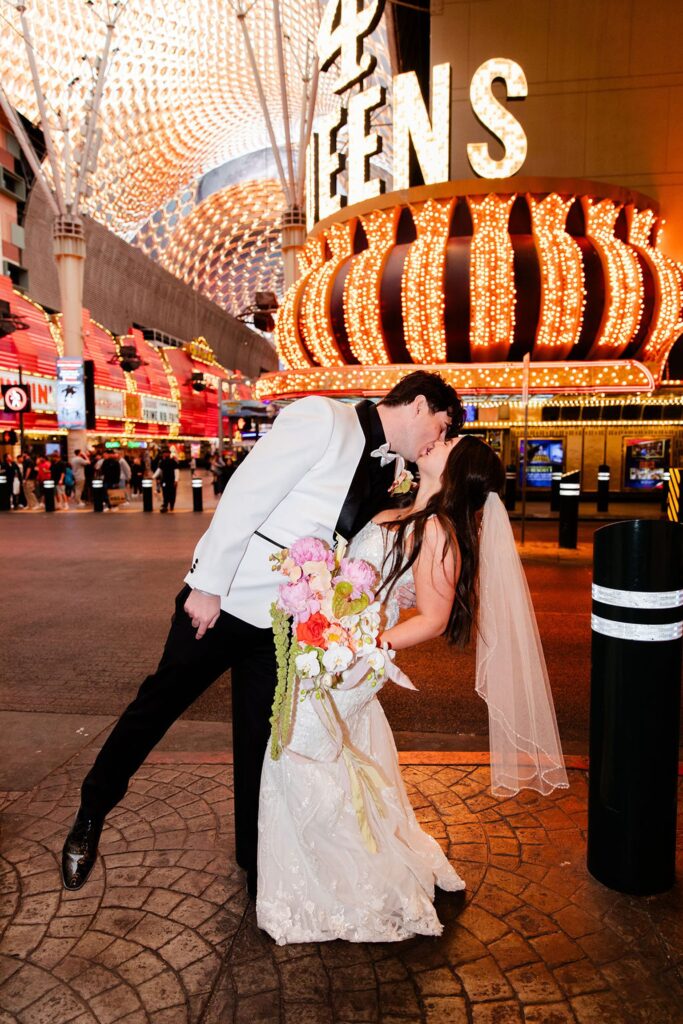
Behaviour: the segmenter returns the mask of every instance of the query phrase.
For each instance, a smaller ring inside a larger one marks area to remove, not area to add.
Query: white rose
[[[301,678],[309,678],[316,677],[320,672],[320,666],[317,655],[313,650],[299,655],[295,659],[295,665],[297,673]]]
[[[353,658],[353,655],[350,649],[344,646],[333,644],[323,653],[323,666],[328,672],[336,674],[341,672],[348,668]]]

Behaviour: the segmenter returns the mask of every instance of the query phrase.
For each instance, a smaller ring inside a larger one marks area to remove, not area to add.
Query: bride
[[[454,892],[466,886],[435,840],[420,829],[404,788],[392,733],[377,697],[381,684],[364,680],[351,689],[329,691],[340,742],[332,742],[330,730],[309,699],[297,702],[289,739],[281,757],[273,761],[267,751],[260,786],[257,921],[279,944],[343,939],[357,942],[402,940],[416,934],[437,935],[443,930],[433,906],[435,886]],[[385,620],[379,642],[392,653],[443,634],[460,646],[477,637],[476,691],[489,703],[492,792],[499,797],[511,796],[524,786],[545,794],[567,783],[544,659],[529,593],[506,512],[498,496],[505,477],[499,457],[481,440],[467,435],[435,443],[418,461],[420,480],[414,504],[406,509],[381,513],[355,536],[346,554],[373,563],[382,575],[380,592]],[[417,613],[400,622],[396,589],[413,580]]]

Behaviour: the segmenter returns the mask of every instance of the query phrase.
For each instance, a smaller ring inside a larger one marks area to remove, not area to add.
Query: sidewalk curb
[[[400,765],[442,765],[487,766],[491,763],[489,751],[478,752],[468,751],[431,751],[399,751],[398,756]],[[146,759],[145,764],[152,765],[196,764],[233,765],[233,754],[229,751],[218,752],[214,751],[193,751],[189,752],[169,751],[167,752],[154,752]],[[570,770],[589,771],[589,757],[582,755],[566,755],[564,759],[566,768]],[[683,778],[683,759],[678,764],[678,774]]]

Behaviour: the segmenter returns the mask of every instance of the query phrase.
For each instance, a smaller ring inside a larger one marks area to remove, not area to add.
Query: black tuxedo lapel
[[[388,489],[392,482],[394,474],[394,462],[381,468],[380,459],[371,457],[370,453],[384,443],[386,439],[376,407],[370,400],[364,400],[354,407],[365,437],[365,444],[334,530],[348,540],[378,511],[389,504]]]

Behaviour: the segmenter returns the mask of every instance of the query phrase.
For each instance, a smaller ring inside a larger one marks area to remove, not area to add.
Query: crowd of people
[[[93,500],[93,481],[102,480],[103,511],[111,511],[142,496],[142,479],[152,479],[161,502],[160,513],[172,512],[175,507],[180,470],[180,465],[169,448],[142,449],[135,454],[98,446],[90,450],[76,450],[70,460],[60,453],[44,454],[29,449],[18,457],[8,452],[0,460],[0,469],[6,476],[12,510],[40,511],[45,506],[45,483],[50,480],[54,485],[54,511],[67,511],[88,506]],[[247,453],[241,450],[237,452],[214,452],[205,460],[191,459],[190,468],[194,476],[200,462],[210,471],[215,497],[220,496],[233,473]]]

